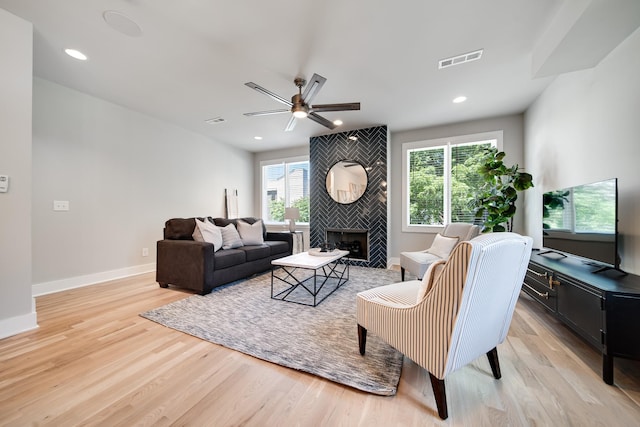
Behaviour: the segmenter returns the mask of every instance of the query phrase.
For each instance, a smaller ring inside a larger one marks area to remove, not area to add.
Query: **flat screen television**
[[[617,178],[606,180],[543,193],[543,248],[539,254],[552,253],[575,255],[586,259],[585,262],[596,267],[594,273],[610,269],[620,270],[620,258],[618,252],[618,244],[617,215],[618,209]]]

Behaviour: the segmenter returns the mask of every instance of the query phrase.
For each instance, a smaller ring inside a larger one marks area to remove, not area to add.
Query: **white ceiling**
[[[345,123],[334,132],[386,124],[392,132],[524,111],[554,77],[534,78],[531,61],[536,44],[547,31],[565,0],[401,0],[397,1],[379,0],[238,0],[234,1],[172,0],[0,0],[0,7],[34,23],[34,75],[179,125],[215,140],[254,152],[307,144],[309,137],[332,132],[308,119],[299,120],[294,131],[284,132],[289,114],[245,118],[244,112],[277,109],[285,106],[243,85],[250,80],[288,99],[297,91],[292,80],[297,76],[308,78],[315,72],[328,79],[313,103],[361,102],[361,111],[322,113],[328,120],[342,119]],[[107,26],[101,14],[108,9],[122,12],[143,28],[141,37],[129,37]],[[483,59],[438,71],[438,60],[484,48]],[[74,60],[62,53],[67,46],[79,49],[90,57],[85,63]],[[469,97],[466,103],[452,104],[452,99],[460,94]],[[210,126],[205,119],[223,117],[226,122]]]

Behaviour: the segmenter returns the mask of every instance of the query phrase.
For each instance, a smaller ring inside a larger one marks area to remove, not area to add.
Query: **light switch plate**
[[[9,176],[7,175],[0,175],[0,192],[4,193],[8,191],[9,183]]]

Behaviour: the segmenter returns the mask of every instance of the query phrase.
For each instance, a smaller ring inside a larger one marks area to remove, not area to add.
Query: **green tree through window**
[[[484,157],[484,148],[492,146],[492,143],[474,143],[452,146],[451,149],[452,153],[451,184],[451,222],[463,222],[470,223],[474,222],[475,213],[472,205],[473,195],[477,189],[481,187],[484,182],[482,178],[478,173],[478,169]]]
[[[406,150],[407,174],[406,178],[408,190],[407,198],[408,220],[408,225],[444,225],[450,222],[466,222],[470,223],[474,221],[474,209],[472,205],[473,194],[482,184],[482,179],[477,171],[483,157],[483,148],[497,145],[497,140],[483,140],[479,141],[458,143],[448,143],[432,146],[410,148]]]
[[[284,222],[285,207],[299,207],[300,215],[298,222],[305,223],[309,223],[309,164],[308,160],[283,160],[285,161],[276,162],[262,166],[262,184],[263,188],[262,203],[262,207],[263,217],[269,222]]]

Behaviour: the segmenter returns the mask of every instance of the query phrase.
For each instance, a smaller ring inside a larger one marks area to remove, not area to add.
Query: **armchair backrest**
[[[480,227],[479,226],[467,223],[449,223],[445,228],[442,233],[443,236],[450,237],[458,237],[460,241],[467,241],[472,239],[479,235],[480,231]]]
[[[484,234],[468,242],[472,247],[458,312],[452,331],[450,346],[444,368],[444,373],[452,372],[491,350],[506,338],[531,253],[532,238],[514,233],[505,232]]]

